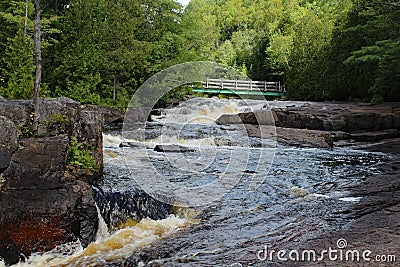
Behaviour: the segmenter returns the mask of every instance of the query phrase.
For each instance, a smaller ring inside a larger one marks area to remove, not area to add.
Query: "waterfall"
[[[96,203],[96,207],[98,216],[98,229],[96,235],[96,241],[100,241],[105,239],[109,237],[110,236],[109,233],[107,225],[104,219],[101,214],[100,210],[97,204]]]

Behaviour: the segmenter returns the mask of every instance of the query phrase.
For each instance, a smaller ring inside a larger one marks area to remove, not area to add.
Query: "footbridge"
[[[279,82],[256,81],[244,80],[236,80],[214,79],[208,79],[202,83],[201,81],[202,88],[194,86],[193,88],[193,92],[201,93],[224,94],[247,95],[256,95],[277,97],[281,97],[286,94],[285,87]]]

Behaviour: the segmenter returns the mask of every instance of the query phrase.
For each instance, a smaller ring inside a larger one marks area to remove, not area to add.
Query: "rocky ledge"
[[[328,148],[333,146],[335,141],[337,145],[343,145],[352,144],[355,142],[373,142],[400,137],[400,103],[390,103],[379,105],[372,105],[352,103],[323,103],[289,102],[287,104],[278,102],[271,102],[272,108],[240,113],[236,115],[223,115],[217,119],[217,123],[222,125],[241,124],[245,124],[247,129],[250,129],[250,135],[259,137],[260,128],[276,127],[276,139],[279,143],[304,147],[313,147]],[[268,134],[265,138],[271,138]]]
[[[35,252],[41,252],[50,250],[58,245],[79,239],[83,245],[87,245],[94,240],[98,225],[98,217],[92,190],[90,183],[100,178],[102,174],[103,157],[102,152],[102,128],[103,118],[99,112],[84,110],[79,103],[66,98],[40,100],[39,118],[36,130],[32,126],[33,109],[32,101],[10,101],[0,100],[0,211],[0,257],[4,258],[8,264],[13,264]]]

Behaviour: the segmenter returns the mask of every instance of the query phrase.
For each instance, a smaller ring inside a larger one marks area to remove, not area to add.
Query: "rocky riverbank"
[[[292,263],[292,266],[385,266],[398,266],[400,246],[400,161],[396,161],[380,166],[383,174],[374,176],[359,184],[347,188],[353,196],[362,199],[348,209],[340,209],[329,215],[333,221],[338,214],[350,223],[348,229],[330,231],[316,237],[307,240],[298,247],[299,251],[312,250],[320,254],[322,250],[331,249],[345,253],[342,259],[338,258],[329,258],[327,253],[322,261],[314,262],[309,261]],[[345,240],[345,246],[338,250],[338,240]],[[356,254],[345,254],[349,251],[357,251]],[[367,254],[362,254],[366,251],[371,251]]]
[[[238,124],[245,124],[249,131],[250,136],[266,138],[271,138],[271,135],[261,136],[260,132],[272,132],[267,128],[270,126],[276,126],[276,140],[281,144],[298,146],[303,147],[314,147],[327,148],[336,146],[352,145],[364,142],[375,142],[400,137],[400,103],[390,103],[372,106],[367,104],[347,103],[335,103],[281,102],[271,103],[272,108],[240,113],[236,115],[222,115],[216,122],[223,125]]]
[[[0,100],[0,169],[0,257],[4,258],[8,264],[15,263],[35,252],[41,252],[49,250],[58,245],[79,239],[83,245],[87,245],[94,240],[98,225],[98,217],[92,190],[90,184],[101,177],[103,162],[102,139],[103,118],[101,112],[84,110],[79,103],[66,98],[41,100],[37,130],[32,127],[33,108],[32,101],[12,101]]]

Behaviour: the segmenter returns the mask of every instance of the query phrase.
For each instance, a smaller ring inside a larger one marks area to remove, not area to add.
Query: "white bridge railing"
[[[206,81],[201,83],[205,89],[236,90],[251,91],[255,91],[282,92],[286,92],[284,86],[279,82],[255,81],[235,80],[213,79],[207,79]]]

